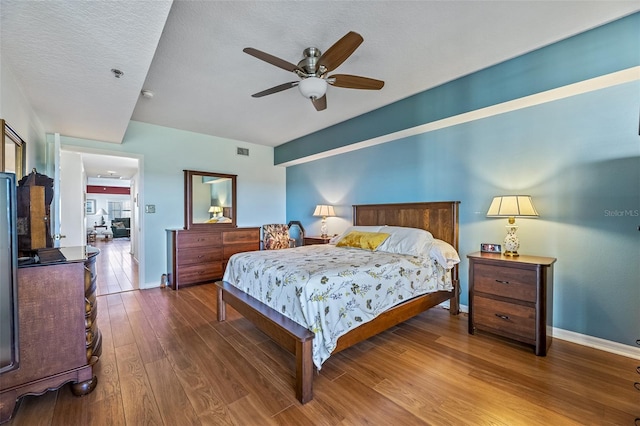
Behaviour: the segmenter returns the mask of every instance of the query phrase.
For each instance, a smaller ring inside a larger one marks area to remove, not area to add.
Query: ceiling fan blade
[[[299,82],[297,81],[293,81],[295,82],[290,82],[286,83],[276,86],[273,87],[251,95],[252,97],[257,98],[272,94],[283,91],[290,88],[297,86]]]
[[[384,85],[384,81],[374,79],[370,78],[352,75],[341,74],[337,74],[328,77],[328,80],[335,79],[331,85],[338,87],[355,89],[376,90],[380,90]]]
[[[321,111],[326,109],[327,105],[326,96],[326,94],[319,98],[312,98],[312,102],[317,111]]]
[[[246,53],[266,62],[286,70],[293,72],[299,69],[298,66],[289,62],[269,54],[253,48],[245,48],[242,50]]]
[[[346,60],[358,47],[363,41],[363,39],[361,35],[352,31],[344,36],[323,53],[318,61],[318,65],[326,67],[327,72],[334,70]]]

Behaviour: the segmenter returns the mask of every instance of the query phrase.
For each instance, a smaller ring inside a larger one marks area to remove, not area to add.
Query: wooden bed
[[[313,399],[313,381],[314,367],[312,359],[312,344],[314,333],[226,282],[217,282],[218,290],[218,321],[225,321],[227,303],[285,349],[296,356],[296,379],[295,390],[297,399],[303,404]],[[447,241],[458,251],[458,201],[450,202],[429,202],[394,204],[353,205],[353,225],[385,225],[410,227],[428,230],[435,238]],[[450,304],[450,313],[454,315],[459,313],[459,281],[457,265],[452,271],[453,290],[430,293],[414,298],[394,307],[368,322],[340,337],[332,354],[339,352],[392,327],[428,309],[448,300]]]

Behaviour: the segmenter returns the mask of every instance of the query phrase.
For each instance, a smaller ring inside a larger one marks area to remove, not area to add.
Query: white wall
[[[44,173],[45,166],[45,135],[44,128],[39,118],[35,113],[28,99],[26,98],[16,80],[14,74],[8,65],[0,50],[0,117],[4,119],[18,134],[27,143],[26,164],[26,168],[25,173],[29,173],[33,168],[37,168],[39,172]],[[21,178],[17,176],[17,181]]]

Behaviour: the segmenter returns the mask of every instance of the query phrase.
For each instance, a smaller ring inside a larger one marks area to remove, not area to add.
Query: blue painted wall
[[[518,219],[522,253],[556,257],[554,327],[630,345],[640,336],[640,232],[640,139],[638,135],[640,82],[636,81],[494,116],[287,168],[287,220],[301,220],[309,235],[319,233],[320,221],[311,214],[316,203],[334,203],[338,217],[328,219],[329,232],[341,232],[351,221],[351,204],[444,200],[460,200],[460,255],[478,250],[480,242],[501,242],[504,236],[506,220],[485,218],[491,198],[496,195],[516,193],[531,195],[540,215],[539,219]],[[635,49],[631,52],[610,51],[611,62],[618,63],[617,53],[625,56],[624,66],[638,66],[640,62],[640,15],[637,14],[549,47],[555,57],[562,58],[560,48],[601,51],[618,38],[620,45]],[[371,137],[371,127],[397,130],[397,112],[388,116],[374,112],[301,139],[298,147],[303,153],[311,140],[316,146],[330,134],[331,143],[321,147],[317,152]],[[599,63],[586,72],[582,61],[576,61],[576,73],[564,69],[558,72],[560,85],[570,83],[564,76],[576,74],[579,79],[616,70]],[[513,64],[505,63],[484,71],[498,85],[501,77],[515,88]],[[467,262],[465,258],[461,264],[462,304],[468,304]],[[460,98],[459,86],[453,81],[447,85],[456,96],[447,97],[445,87],[437,88],[438,97],[453,102]],[[386,108],[415,115],[413,100],[409,99]],[[517,75],[535,78],[531,70],[525,67]],[[413,120],[411,125],[432,120],[434,115]],[[476,77],[468,76],[457,83],[466,86]],[[292,143],[282,147],[288,156],[293,152]],[[346,127],[346,137],[340,138],[342,125]],[[515,64],[532,64],[515,58]],[[549,76],[551,71],[538,70]],[[365,137],[359,138],[358,128]]]

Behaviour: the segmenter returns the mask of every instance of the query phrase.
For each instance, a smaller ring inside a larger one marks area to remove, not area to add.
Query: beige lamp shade
[[[330,217],[336,216],[334,209],[334,207],[329,205],[317,205],[313,214],[313,216]]]
[[[517,251],[520,245],[519,239],[516,233],[518,227],[515,223],[515,217],[538,217],[538,213],[534,207],[530,196],[524,195],[509,195],[507,196],[500,196],[494,197],[487,213],[487,217],[508,217],[507,234],[504,240],[505,255],[514,257],[519,255]]]
[[[218,206],[211,206],[208,211],[210,213],[218,213],[222,212],[222,207]]]
[[[507,196],[498,196],[494,197],[487,213],[487,217],[537,217],[539,216],[533,204],[530,196],[524,195],[511,195]]]

